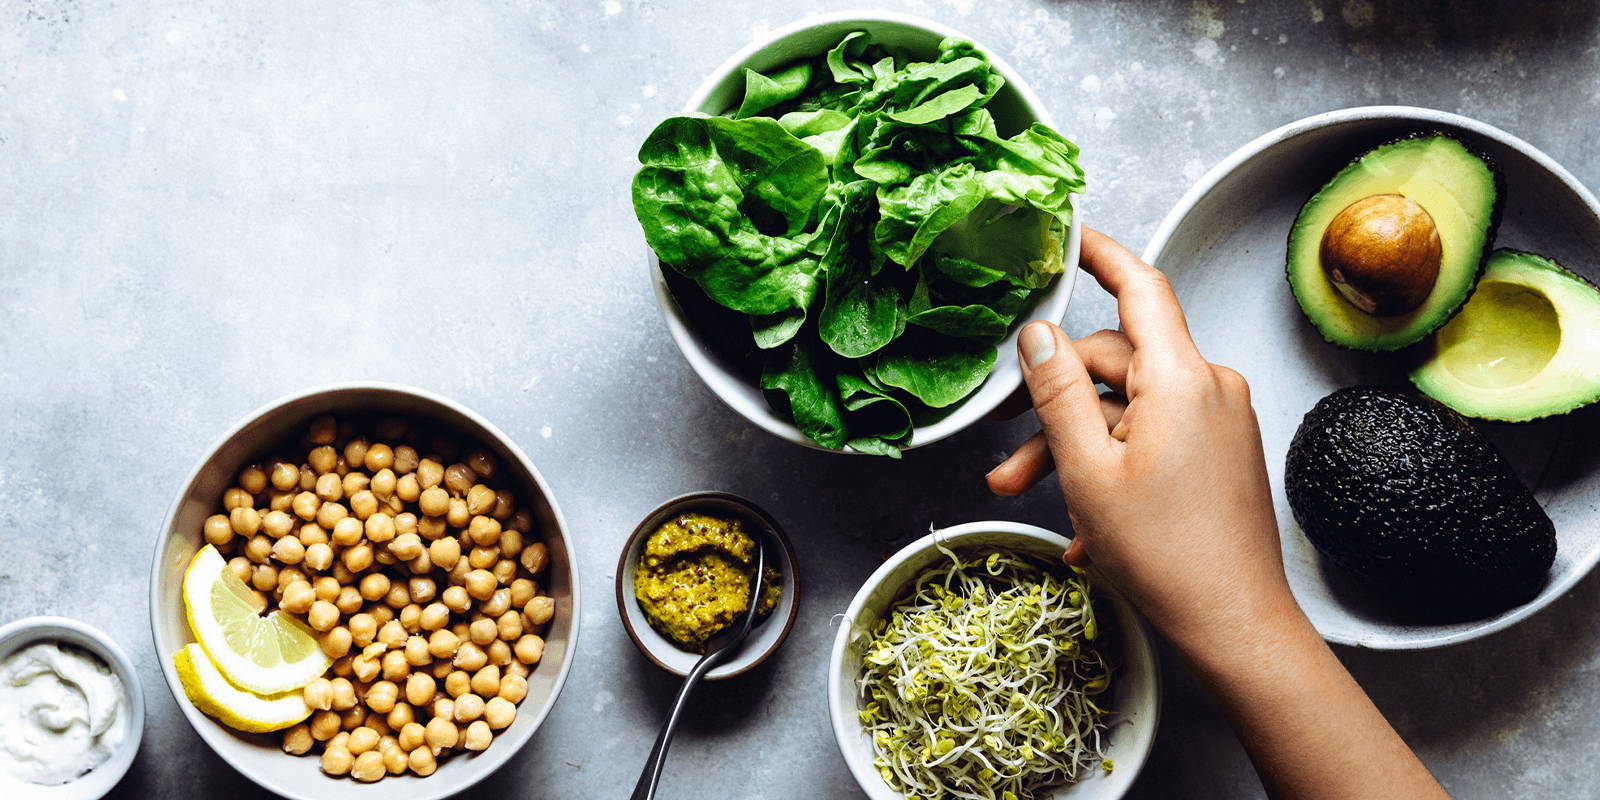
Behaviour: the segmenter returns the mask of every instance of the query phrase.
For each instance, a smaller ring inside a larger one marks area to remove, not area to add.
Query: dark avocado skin
[[[1499,610],[1531,599],[1544,585],[1556,551],[1555,530],[1549,518],[1492,444],[1459,414],[1416,393],[1383,387],[1344,388],[1323,399],[1307,414],[1289,446],[1284,486],[1297,523],[1324,557],[1389,593],[1445,608],[1475,611]]]

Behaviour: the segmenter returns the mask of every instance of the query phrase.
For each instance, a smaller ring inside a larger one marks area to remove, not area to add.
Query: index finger
[[[1180,359],[1201,359],[1189,332],[1181,306],[1164,274],[1144,262],[1110,237],[1086,226],[1082,238],[1080,267],[1095,278],[1099,285],[1116,298],[1121,325],[1136,350],[1144,350]]]

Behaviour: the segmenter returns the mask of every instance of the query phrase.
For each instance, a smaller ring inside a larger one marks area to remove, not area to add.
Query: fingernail
[[[1030,368],[1036,367],[1050,359],[1054,354],[1056,345],[1054,337],[1047,324],[1041,323],[1035,323],[1027,326],[1021,332],[1019,339],[1021,353],[1026,363]]]

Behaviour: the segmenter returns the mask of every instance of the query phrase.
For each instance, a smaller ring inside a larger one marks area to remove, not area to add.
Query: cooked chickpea
[[[316,601],[315,591],[307,581],[295,581],[285,587],[280,604],[280,608],[293,614],[305,614]]]
[[[509,586],[510,590],[511,603],[513,608],[523,608],[538,592],[537,584],[532,580],[525,578],[519,578],[512,581]]]
[[[379,752],[381,754],[384,766],[389,775],[398,775],[404,773],[409,764],[408,754],[396,744],[380,745]],[[381,741],[385,743],[394,741],[393,737],[386,737]]]
[[[354,685],[346,678],[340,677],[330,680],[332,695],[332,708],[341,711],[348,710],[357,706],[357,700]]]
[[[519,703],[526,697],[528,686],[525,676],[508,673],[501,678],[497,696],[514,704]]]
[[[337,597],[341,588],[339,582],[334,578],[330,576],[322,576],[313,581],[313,587],[316,593],[317,599],[331,601]]]
[[[426,724],[424,738],[430,752],[436,755],[457,745],[459,737],[459,732],[455,724],[445,717],[435,716]]]
[[[357,436],[350,439],[343,448],[342,455],[346,463],[353,468],[359,468],[364,462],[365,456],[369,446],[368,440],[363,436]]]
[[[514,704],[502,697],[496,696],[491,698],[486,702],[483,714],[483,719],[493,730],[500,730],[506,728],[514,721],[516,714],[516,709]]]
[[[293,518],[288,514],[280,510],[270,510],[260,516],[260,530],[273,538],[280,538],[286,536],[293,531],[295,523]]]
[[[430,540],[437,539],[447,534],[448,526],[443,516],[424,516],[418,519],[418,533],[424,538]]]
[[[232,487],[225,491],[223,497],[224,510],[229,512],[242,507],[251,507],[254,501],[253,494],[238,487]]]
[[[358,573],[366,570],[372,565],[374,554],[370,544],[362,542],[343,551],[341,558],[342,563],[352,572]]]
[[[333,603],[342,614],[352,614],[360,610],[362,600],[355,586],[343,586]]]
[[[349,517],[349,509],[339,503],[322,503],[316,511],[315,520],[322,527],[331,529],[341,520]]]
[[[408,561],[412,560],[423,554],[425,550],[420,537],[415,533],[408,533],[398,536],[392,536],[387,549],[397,560]],[[392,535],[393,530],[392,524],[389,530]]]
[[[497,545],[501,554],[508,558],[514,559],[519,557],[524,545],[522,534],[514,529],[504,528],[501,533]]]
[[[529,666],[513,658],[509,663],[501,665],[503,670],[507,676],[515,676],[525,680],[531,673]]]
[[[350,771],[351,776],[358,781],[367,782],[375,782],[382,779],[387,773],[381,754],[374,750],[370,750],[355,757],[354,764]]]
[[[407,663],[414,667],[420,667],[428,665],[432,659],[426,639],[419,635],[413,635],[408,637],[401,651]]]
[[[369,487],[378,498],[386,501],[393,496],[397,485],[397,476],[393,470],[385,468],[377,472],[372,476]]]
[[[477,481],[477,475],[465,463],[455,463],[444,470],[444,486],[452,494],[459,497],[464,496]]]
[[[381,629],[381,627],[397,617],[394,610],[385,605],[377,603],[371,603],[365,610],[373,615]]]
[[[397,620],[392,618],[380,625],[377,641],[383,644],[388,649],[398,649],[402,648],[409,635],[402,624]]]
[[[314,487],[314,491],[318,498],[326,502],[336,502],[344,498],[343,483],[340,476],[331,472],[325,472],[318,477]]]
[[[446,693],[459,701],[460,697],[471,691],[471,678],[469,673],[461,670],[455,670],[445,677],[444,686]]]
[[[425,743],[425,726],[421,723],[413,721],[406,724],[400,728],[397,737],[400,748],[409,752],[418,748]]]
[[[467,508],[465,500],[461,498],[452,497],[449,502],[445,517],[448,524],[454,528],[463,528],[468,526],[472,517]]]
[[[315,544],[327,544],[330,540],[328,532],[315,522],[309,522],[300,525],[297,535],[302,544],[308,547]]]
[[[383,511],[374,511],[365,518],[365,536],[374,543],[388,542],[396,537],[396,531],[392,515]]]
[[[215,514],[207,518],[203,526],[203,531],[206,542],[220,548],[231,542],[235,534],[230,517],[220,514]]]
[[[296,486],[291,488],[305,491],[314,491],[316,481],[318,473],[307,465],[301,465],[299,468],[299,477]]]
[[[473,722],[468,726],[463,737],[463,745],[466,750],[481,751],[487,748],[491,742],[493,735],[488,723],[480,719]]]
[[[409,594],[413,603],[432,603],[437,595],[437,583],[433,578],[424,576],[415,576],[408,579],[407,584]]]
[[[529,626],[534,627],[541,626],[550,621],[554,614],[555,608],[555,602],[552,597],[541,595],[530,600],[524,608],[524,613]]]
[[[495,500],[495,493],[493,489],[483,484],[477,484],[468,489],[466,499],[470,514],[479,515],[487,514],[494,508]]]
[[[466,574],[463,584],[471,597],[481,602],[486,601],[492,596],[498,586],[494,574],[484,569],[474,569]]]
[[[469,626],[468,639],[479,646],[485,646],[495,639],[497,632],[494,620],[485,617],[474,620]]]
[[[325,773],[335,776],[341,776],[349,773],[353,767],[352,757],[348,750],[342,748],[329,748],[324,750],[320,758],[320,767]]]
[[[511,580],[517,576],[518,569],[516,562],[506,558],[502,558],[492,567],[491,571],[496,580],[497,584],[508,584]]]
[[[351,471],[342,475],[341,482],[341,490],[344,497],[349,498],[369,488],[370,484],[370,478],[365,472]]]
[[[510,588],[503,587],[495,590],[487,601],[480,606],[480,612],[490,617],[498,617],[506,613],[511,608]]]
[[[381,714],[386,714],[391,711],[398,700],[399,690],[396,684],[387,680],[381,680],[372,684],[367,690],[364,700],[368,708]]]
[[[539,636],[532,634],[526,634],[518,639],[513,648],[517,660],[525,664],[535,664],[542,659],[544,648],[544,640]]]
[[[389,445],[380,442],[372,445],[368,448],[362,461],[366,469],[374,473],[391,468],[394,462],[394,452]]]
[[[226,567],[230,571],[242,582],[248,583],[252,575],[254,565],[252,564],[250,559],[244,556],[236,556],[228,560]]]
[[[405,502],[415,502],[419,499],[422,489],[415,474],[409,473],[400,476],[395,482],[394,495]]]
[[[292,509],[292,503],[296,492],[282,492],[275,489],[270,489],[263,494],[266,497],[269,510],[288,512]]]
[[[298,466],[282,461],[272,464],[270,475],[270,482],[274,488],[285,491],[295,488],[298,484],[300,479],[300,472]]]
[[[444,489],[435,486],[421,491],[418,501],[419,508],[424,515],[430,517],[442,516],[448,512],[450,497]]]
[[[409,724],[413,723],[415,719],[415,709],[411,704],[402,701],[397,703],[394,708],[385,717],[385,721],[390,728],[399,731]]]
[[[469,641],[459,646],[453,659],[453,664],[459,668],[471,672],[482,668],[487,662],[487,656],[483,649]]]
[[[374,617],[369,613],[362,612],[352,615],[347,623],[354,643],[362,647],[369,645],[375,639],[377,628],[377,623]]]
[[[334,557],[333,551],[330,545],[324,542],[316,542],[305,547],[303,563],[312,570],[319,572],[325,570],[333,563]]]
[[[362,520],[366,520],[378,511],[378,501],[375,495],[368,489],[361,489],[353,494],[349,499],[349,510],[356,517]]]
[[[353,642],[351,634],[347,627],[336,626],[323,633],[319,640],[319,646],[328,657],[336,659],[341,658],[349,653]]]
[[[234,533],[243,536],[251,536],[257,533],[261,526],[261,516],[256,510],[248,505],[244,505],[232,509],[229,513],[229,522]]]
[[[264,535],[251,536],[246,542],[243,551],[245,558],[256,564],[265,563],[271,556],[273,541]]]
[[[322,505],[321,499],[311,492],[301,492],[296,494],[291,502],[291,510],[304,521],[312,521],[317,517]]]
[[[467,558],[469,566],[474,569],[491,569],[499,559],[499,551],[497,547],[473,546],[468,552]]]
[[[429,636],[429,652],[436,658],[451,658],[457,652],[459,644],[459,638],[452,632],[448,630],[436,630]]]
[[[286,536],[275,541],[272,550],[273,557],[282,563],[292,565],[301,563],[305,555],[305,548],[298,538]]]
[[[330,630],[339,620],[339,612],[336,606],[326,601],[317,600],[313,603],[307,614],[307,623],[315,630],[323,632]]]
[[[487,665],[472,675],[470,681],[470,690],[475,694],[485,698],[492,697],[498,694],[501,677],[499,666]]]
[[[358,681],[369,682],[378,676],[381,670],[381,665],[376,658],[363,653],[352,660],[353,673]]]
[[[307,441],[320,445],[326,445],[334,441],[337,431],[337,423],[334,417],[330,415],[321,415],[311,421],[308,428]]]
[[[436,690],[436,680],[424,673],[413,673],[406,678],[405,694],[407,703],[419,706],[429,703],[434,697]]]
[[[459,723],[469,723],[479,719],[482,715],[486,704],[483,699],[477,695],[469,692],[460,695],[455,698],[454,720]]]
[[[341,712],[341,726],[346,731],[350,731],[367,723],[368,719],[368,715],[366,707],[362,705],[356,705],[351,708]]]
[[[269,591],[277,588],[278,568],[270,564],[259,564],[254,567],[252,574],[252,587],[264,592]]]
[[[440,595],[440,601],[448,610],[464,614],[471,604],[471,598],[464,586],[454,585],[446,588]]]
[[[319,446],[308,452],[307,459],[308,465],[318,473],[333,473],[337,465],[338,459],[337,453],[331,446]]]
[[[495,503],[490,515],[503,522],[511,518],[514,512],[514,496],[510,491],[502,489],[495,492]]]
[[[488,663],[503,668],[515,662],[515,658],[510,645],[507,641],[498,639],[485,648]]]
[[[347,749],[354,755],[360,755],[376,748],[379,740],[379,734],[373,728],[363,725],[352,730],[346,743]]]
[[[446,694],[436,694],[435,698],[430,707],[430,712],[433,718],[442,718],[448,720],[453,719],[454,711],[454,700]]]
[[[451,569],[460,558],[461,552],[459,543],[456,539],[449,537],[443,537],[435,540],[429,544],[428,551],[430,558],[435,566],[445,570]]]
[[[474,544],[486,547],[492,545],[497,545],[502,531],[502,526],[500,522],[491,517],[479,515],[470,518],[468,533]]]
[[[548,548],[543,542],[536,542],[523,548],[520,554],[520,563],[531,575],[538,575],[544,569],[548,562]]]
[[[372,573],[363,577],[358,584],[358,590],[362,598],[368,601],[376,601],[385,596],[390,587],[390,578],[382,573]]]
[[[333,690],[331,681],[323,676],[315,679],[302,690],[303,699],[306,705],[315,710],[328,710],[332,709]]]
[[[311,734],[308,723],[301,723],[291,727],[284,732],[282,740],[282,748],[287,754],[300,755],[310,751],[314,744],[314,739]]]
[[[519,639],[523,633],[522,614],[513,610],[508,610],[496,619],[497,637],[501,640],[509,642]]]
[[[421,777],[425,777],[434,773],[437,768],[437,758],[428,747],[417,747],[407,752],[407,763],[412,772]]]
[[[309,729],[314,738],[318,741],[326,741],[339,732],[341,726],[339,713],[329,710],[322,710],[314,713],[310,718]]]
[[[414,602],[401,609],[396,617],[407,632],[411,634],[419,633],[422,629],[420,623],[422,607]]]
[[[405,679],[410,672],[410,664],[406,661],[404,652],[400,650],[390,650],[383,655],[381,661],[383,679],[391,681],[399,681]]]
[[[411,603],[408,584],[404,582],[394,582],[385,597],[384,602],[393,609],[399,609],[403,608]]]

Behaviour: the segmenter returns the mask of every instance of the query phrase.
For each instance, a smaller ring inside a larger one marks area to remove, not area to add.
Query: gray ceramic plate
[[[1249,379],[1262,430],[1289,578],[1298,599],[1325,638],[1338,643],[1382,649],[1430,648],[1477,638],[1521,621],[1571,588],[1600,558],[1600,411],[1593,407],[1564,417],[1517,425],[1488,423],[1478,426],[1499,446],[1551,517],[1558,533],[1558,552],[1546,587],[1534,600],[1489,618],[1463,620],[1431,616],[1381,602],[1316,553],[1295,524],[1283,492],[1282,477],[1287,446],[1303,415],[1321,398],[1335,389],[1364,382],[1404,383],[1408,357],[1343,351],[1323,341],[1301,314],[1284,278],[1286,236],[1302,202],[1343,164],[1376,144],[1418,130],[1439,130],[1453,134],[1498,162],[1506,177],[1505,213],[1495,245],[1543,253],[1591,280],[1600,280],[1600,204],[1568,171],[1525,142],[1491,126],[1451,113],[1408,107],[1362,107],[1313,116],[1268,133],[1232,154],[1196,184],[1167,217],[1143,256],[1171,276],[1199,347],[1209,360],[1237,369]]]

